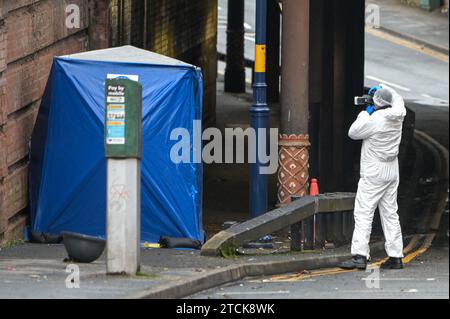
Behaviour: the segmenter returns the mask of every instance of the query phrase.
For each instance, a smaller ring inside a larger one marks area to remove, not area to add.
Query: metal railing
[[[293,229],[301,230],[299,224],[309,218],[323,214],[339,213],[352,211],[354,207],[355,194],[351,193],[334,193],[320,195],[316,197],[302,197],[288,205],[271,211],[261,216],[239,224],[234,225],[228,229],[217,234],[204,244],[201,251],[201,255],[206,256],[221,256],[225,257],[235,254],[238,247],[246,243],[294,225]],[[302,234],[297,232],[292,234],[291,249],[298,249],[298,244],[297,239],[301,240]]]

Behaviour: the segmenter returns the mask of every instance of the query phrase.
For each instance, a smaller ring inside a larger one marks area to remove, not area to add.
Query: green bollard
[[[142,155],[142,88],[139,83],[128,79],[108,79],[105,84],[106,105],[105,114],[105,154],[107,161],[107,236],[106,244],[107,268],[107,274],[120,274],[135,275],[140,269],[140,162]]]

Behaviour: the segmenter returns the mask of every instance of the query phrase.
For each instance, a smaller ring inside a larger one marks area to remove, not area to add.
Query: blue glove
[[[376,110],[374,106],[370,105],[366,108],[366,111],[370,114],[368,115],[372,115]]]
[[[373,86],[369,91],[368,95],[369,93],[369,95],[373,95],[380,89],[382,89],[378,86]]]

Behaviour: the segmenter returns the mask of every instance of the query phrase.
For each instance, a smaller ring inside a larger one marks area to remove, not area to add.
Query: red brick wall
[[[0,242],[20,239],[27,216],[28,196],[28,153],[30,138],[34,125],[42,94],[46,84],[54,56],[62,55],[84,51],[90,48],[103,48],[108,46],[107,22],[109,1],[105,0],[0,0]],[[77,4],[80,9],[80,28],[68,29],[65,24],[67,15],[66,8],[68,4]]]
[[[111,41],[113,46],[129,44],[146,49],[184,61],[202,68],[204,84],[204,121],[207,126],[214,124],[215,120],[217,61],[217,12],[218,4],[216,0],[112,0],[110,12],[111,24]]]
[[[145,15],[144,0],[0,0],[0,242],[21,238],[28,213],[27,206],[28,151],[30,138],[43,92],[54,56],[119,45],[130,44],[171,56],[202,67],[204,75],[205,89],[205,119],[207,124],[213,124],[215,116],[216,75],[217,59],[216,47],[217,35],[217,0],[146,0],[148,11]],[[68,4],[76,4],[80,7],[81,24],[79,29],[68,29],[65,25],[67,15],[65,11]]]

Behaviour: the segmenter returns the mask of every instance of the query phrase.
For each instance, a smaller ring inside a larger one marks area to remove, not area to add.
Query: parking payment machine
[[[105,153],[107,160],[107,224],[106,231],[107,274],[122,274],[135,275],[140,269],[140,188],[141,180],[140,168],[142,153],[142,87],[140,83],[124,78],[106,80],[105,85],[106,100],[105,111]]]

